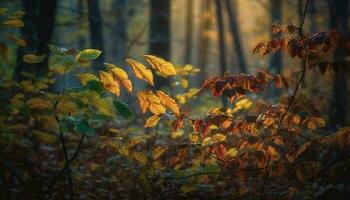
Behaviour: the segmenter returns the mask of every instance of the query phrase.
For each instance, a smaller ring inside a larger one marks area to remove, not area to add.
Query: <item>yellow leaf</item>
[[[26,103],[30,109],[38,109],[43,110],[52,108],[52,104],[51,101],[45,100],[46,99],[36,98],[33,98],[29,99]]]
[[[55,143],[57,138],[56,137],[55,135],[50,134],[35,130],[33,130],[33,134],[35,138],[39,140],[41,142],[47,144],[51,144]]]
[[[226,135],[220,134],[222,133],[218,133],[214,135],[212,139],[213,142],[220,142],[225,140],[226,139]]]
[[[5,20],[7,21],[3,22],[4,25],[10,27],[19,28],[24,26],[24,24],[21,20],[17,19],[11,19],[9,20]]]
[[[153,149],[152,154],[153,160],[157,160],[161,155],[163,155],[168,148],[167,146],[158,146],[160,147],[155,147],[157,148]]]
[[[131,59],[126,59],[126,61],[131,67],[136,77],[140,79],[144,80],[148,83],[153,86],[154,85],[153,80],[153,75],[151,71],[152,70],[147,69],[143,64],[138,62]]]
[[[176,75],[176,71],[172,63],[168,62],[161,58],[151,55],[146,55],[144,56],[147,61],[151,66],[152,68],[157,70],[159,71],[161,75],[166,77]]]
[[[189,85],[189,81],[186,79],[182,78],[181,80],[180,78],[180,86],[185,89],[187,89]]]
[[[275,148],[272,146],[268,146],[267,150],[272,157],[276,159],[279,159],[280,155],[276,149],[277,148]]]
[[[171,134],[171,138],[174,139],[182,137],[184,135],[184,131],[183,130],[179,130],[177,131],[173,131]]]
[[[81,51],[76,55],[75,59],[80,62],[86,62],[96,59],[98,57],[99,57],[102,52],[102,51],[95,49],[85,49]]]
[[[83,73],[76,76],[79,78],[79,79],[82,85],[86,85],[89,81],[94,80],[98,81],[99,80],[94,74],[88,73]]]
[[[212,144],[212,138],[210,137],[206,137],[202,142],[202,146],[207,146],[211,144]]]
[[[57,105],[57,109],[59,113],[66,114],[66,115],[71,114],[73,115],[77,113],[78,111],[77,106],[74,102],[66,100],[62,101],[60,101]]]
[[[120,93],[120,88],[118,82],[114,80],[111,74],[107,72],[101,71],[100,72],[100,79],[103,84],[105,89],[111,92],[117,96],[119,97]]]
[[[147,96],[145,91],[141,91],[137,93],[137,95],[139,103],[142,113],[145,113],[149,107],[150,105],[150,104],[147,99]]]
[[[146,122],[145,127],[146,128],[148,128],[153,127],[157,125],[161,117],[162,116],[156,115],[152,115],[154,116],[149,117]]]
[[[234,107],[233,112],[235,112],[242,109],[249,109],[251,106],[253,102],[249,99],[245,98],[240,100],[235,104],[235,109]]]
[[[33,64],[42,62],[46,56],[46,55],[39,56],[31,54],[28,54],[23,56],[23,61],[25,61],[25,62]]]
[[[112,64],[110,64],[106,63],[106,64],[109,68],[111,72],[111,73],[116,81],[117,81],[125,87],[129,94],[132,92],[132,84],[128,77],[127,73],[122,69],[117,67]]]
[[[140,107],[143,113],[145,113],[149,108],[149,111],[156,115],[163,114],[165,113],[165,107],[162,105],[160,100],[157,95],[156,95],[150,90],[145,90],[138,92],[137,95],[139,101]]]
[[[131,148],[136,145],[142,142],[146,142],[146,141],[143,137],[137,136],[133,137],[128,143],[128,148]]]
[[[7,34],[6,37],[11,40],[13,41],[18,45],[22,47],[26,47],[27,46],[27,42],[24,40],[11,34]]]
[[[134,158],[142,164],[145,165],[147,162],[147,157],[144,153],[140,152],[134,152],[133,155]]]
[[[156,91],[156,93],[160,101],[164,106],[168,108],[176,114],[179,115],[180,113],[179,108],[174,99],[173,99],[163,92],[161,91]]]
[[[236,148],[231,148],[226,152],[224,157],[227,158],[231,158],[237,156],[238,152]]]
[[[307,127],[310,129],[314,130],[318,127],[324,127],[326,123],[325,124],[325,120],[319,117],[312,117],[308,119],[307,122]]]
[[[200,137],[196,134],[192,133],[193,134],[189,134],[189,139],[191,143],[197,143],[197,142],[199,138]]]

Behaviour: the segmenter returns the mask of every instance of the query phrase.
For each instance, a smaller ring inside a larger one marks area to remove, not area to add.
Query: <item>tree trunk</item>
[[[170,0],[151,0],[150,5],[151,12],[150,21],[150,39],[149,53],[156,56],[169,60],[170,58],[170,18],[169,20],[170,14]],[[155,80],[155,86],[158,88],[165,86],[165,87],[170,85],[170,81],[168,78],[164,78],[156,75]]]
[[[220,68],[221,76],[224,76],[227,71],[226,56],[225,47],[225,43],[224,24],[224,20],[222,10],[221,0],[216,0],[216,4],[215,2],[216,7],[216,11],[218,27],[219,37],[219,47],[220,57],[219,55],[220,63]],[[226,97],[223,97],[222,101],[223,103],[223,108],[227,108],[227,106],[228,102]]]
[[[315,4],[317,2],[313,1],[310,1],[309,11],[310,25],[310,31],[311,33],[315,33],[317,30],[317,25],[316,14],[317,12]]]
[[[14,74],[14,79],[19,81],[25,78],[21,76],[21,72],[26,71],[32,73],[37,77],[45,75],[48,71],[48,57],[49,51],[47,43],[50,43],[54,27],[57,2],[56,0],[39,0],[31,1],[23,0],[22,3],[24,12],[26,13],[23,18],[25,25],[21,30],[22,37],[26,40],[28,46],[24,48],[18,46],[17,55],[17,63]],[[28,53],[40,55],[47,55],[43,62],[36,64],[30,64],[26,63],[22,60],[23,56]]]
[[[200,73],[199,82],[202,83],[208,75],[207,72],[208,54],[209,44],[209,40],[210,42],[207,32],[211,30],[212,25],[211,14],[211,0],[202,0],[204,1],[201,5],[201,17],[199,31],[199,39],[198,43],[199,47],[198,54],[198,67],[200,67],[201,71]]]
[[[270,0],[271,26],[275,23],[281,23],[282,19],[282,1],[280,0]],[[282,71],[282,52],[280,51],[276,51],[278,52],[273,53],[270,58],[270,63],[268,68],[269,72],[273,73],[274,74],[280,74]],[[280,90],[275,88],[276,87],[273,87],[269,89],[268,96],[273,97],[279,97],[281,92]],[[274,36],[271,30],[271,38],[275,37]],[[278,37],[281,35],[279,34],[276,36]]]
[[[237,16],[235,8],[231,0],[225,0],[226,6],[227,11],[228,13],[230,24],[231,32],[233,40],[233,46],[236,52],[238,61],[239,67],[240,72],[245,73],[247,73],[248,72],[246,62],[244,53],[241,42],[241,39],[239,26],[237,22]]]
[[[89,21],[90,37],[91,48],[100,50],[103,52],[93,63],[93,68],[95,72],[96,72],[105,68],[104,65],[104,55],[103,32],[102,25],[103,23],[102,18],[100,12],[99,4],[99,0],[88,0],[88,17]]]
[[[127,10],[128,0],[114,0],[114,6],[113,4],[114,11],[116,14],[116,23],[115,25],[117,33],[113,31],[113,41],[112,50],[113,54],[116,59],[116,64],[121,64],[125,58],[126,54],[126,50],[127,32]]]
[[[343,65],[335,74],[333,85],[333,99],[331,104],[330,119],[330,123],[333,128],[337,128],[337,127],[346,125],[347,103],[347,90],[348,92],[347,83],[347,79],[346,75],[347,65]],[[347,30],[348,16],[348,0],[329,0],[330,22],[330,28],[332,29]],[[334,60],[345,60],[345,55],[344,51],[339,50],[335,51]]]
[[[270,9],[271,15],[271,25],[274,23],[281,23],[282,19],[282,1],[280,0],[270,0],[270,4],[271,10]],[[273,73],[281,73],[282,67],[282,55],[280,51],[278,51],[273,54],[272,55],[270,61],[269,71]],[[271,31],[271,37],[273,33]]]
[[[186,14],[187,14],[186,19],[186,28],[185,41],[186,41],[184,54],[184,58],[185,64],[189,64],[191,63],[192,51],[192,38],[193,20],[193,0],[188,0],[187,5],[186,4],[187,9]]]

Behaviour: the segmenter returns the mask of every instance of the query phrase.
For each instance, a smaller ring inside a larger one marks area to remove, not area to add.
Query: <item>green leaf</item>
[[[120,115],[124,118],[127,119],[131,119],[133,117],[133,113],[127,104],[124,103],[120,101],[115,99],[113,102],[114,103],[114,107],[115,107],[119,115]]]
[[[102,92],[104,89],[103,84],[99,81],[95,80],[92,80],[88,81],[86,86],[87,86],[88,89],[95,91],[98,93]]]
[[[65,55],[65,51],[61,48],[50,44],[48,44],[49,50],[54,54],[63,56]]]
[[[100,55],[102,52],[102,51],[95,49],[87,49],[80,51],[78,54],[75,58],[77,61],[81,62],[85,62],[93,60],[100,56]]]

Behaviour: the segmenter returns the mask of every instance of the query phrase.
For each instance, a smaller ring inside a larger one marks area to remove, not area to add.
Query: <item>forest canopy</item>
[[[2,0],[0,7],[0,199],[259,199],[286,199],[290,200],[323,199],[346,199],[350,194],[350,160],[349,61],[350,55],[349,4],[346,0],[114,0]]]

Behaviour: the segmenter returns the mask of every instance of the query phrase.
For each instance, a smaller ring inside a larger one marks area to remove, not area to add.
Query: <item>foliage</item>
[[[206,80],[199,89],[189,88],[188,77],[196,74],[199,70],[189,65],[177,66],[161,58],[151,55],[143,56],[148,65],[132,59],[125,60],[133,73],[129,75],[124,67],[108,63],[97,75],[79,70],[90,66],[90,62],[98,58],[102,52],[95,49],[87,49],[80,51],[49,45],[51,53],[49,60],[50,72],[41,78],[27,72],[22,72],[23,81],[5,80],[0,87],[0,143],[2,148],[1,157],[1,193],[7,197],[35,199],[51,197],[57,199],[68,198],[68,187],[81,198],[101,199],[116,198],[141,199],[186,198],[271,199],[319,199],[349,193],[350,143],[350,127],[344,127],[331,134],[326,134],[325,123],[314,99],[296,94],[301,79],[260,71],[250,74],[227,74],[222,77],[213,77]],[[265,55],[277,51],[288,51],[292,57],[299,57],[311,68],[317,65],[321,67],[320,60],[340,47],[348,50],[348,33],[336,31],[306,35],[300,34],[300,28],[292,25],[277,25],[272,28],[275,33],[283,33],[287,36],[259,44],[253,51]],[[232,106],[226,109],[218,107],[206,108],[207,114],[203,116],[193,113],[189,99],[200,98],[207,90],[215,98],[228,98]],[[268,89],[272,83],[278,90],[296,88],[291,96],[281,96],[276,104],[255,98]],[[174,78],[173,86],[180,86],[181,93],[153,89],[155,75]],[[68,73],[75,74],[81,85],[75,88],[66,87],[66,77]],[[42,62],[45,55],[26,54],[22,60],[34,64]],[[149,88],[134,92],[133,76],[147,83]],[[132,104],[122,101],[123,90],[140,105],[132,112]],[[1,24],[12,27],[19,27],[23,24],[15,17],[7,19]],[[53,92],[52,87],[56,82],[61,86],[60,92]],[[323,61],[333,68],[341,61]],[[0,9],[1,16],[8,12]]]

